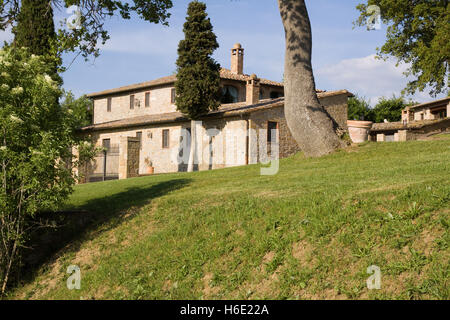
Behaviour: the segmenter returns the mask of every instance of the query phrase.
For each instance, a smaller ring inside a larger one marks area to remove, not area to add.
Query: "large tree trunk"
[[[285,90],[285,114],[288,126],[294,138],[306,156],[317,157],[331,153],[343,145],[335,130],[335,126],[333,121],[320,103],[317,96],[311,61],[312,41],[311,26],[306,6],[304,0],[278,0],[280,12],[285,30],[286,44],[284,84]]]

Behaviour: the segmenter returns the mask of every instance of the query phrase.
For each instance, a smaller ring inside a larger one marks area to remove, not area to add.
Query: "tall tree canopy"
[[[220,65],[211,57],[214,51],[219,47],[216,36],[213,31],[213,27],[206,13],[206,6],[203,2],[194,1],[189,4],[187,12],[187,16],[183,31],[185,35],[185,39],[180,41],[178,50],[177,69],[177,80],[175,84],[176,92],[176,105],[178,110],[192,120],[191,125],[191,150],[188,171],[192,171],[193,167],[193,159],[196,148],[195,120],[213,110],[217,109],[219,105],[220,93]]]
[[[56,35],[53,17],[53,10],[49,0],[22,0],[19,14],[17,18],[17,24],[13,27],[13,32],[15,36],[14,41],[14,46],[20,48],[24,47],[28,48],[28,53],[36,55],[45,56],[47,62],[53,70],[51,74],[52,78],[62,84],[62,79],[58,74],[58,69],[61,65],[62,61],[58,53],[56,42]]]
[[[211,57],[213,53],[219,46],[216,36],[213,31],[213,27],[206,13],[206,6],[203,2],[194,1],[189,4],[187,15],[183,30],[186,38],[180,41],[178,51],[178,58],[176,62],[177,68],[177,79],[175,86],[177,94],[176,99],[176,105],[178,110],[190,118],[195,120],[213,110],[219,106],[220,88],[220,65]]]
[[[356,23],[361,26],[366,25],[367,18],[373,13],[367,8],[371,5],[379,6],[382,20],[388,26],[386,43],[382,47],[377,49],[379,56],[384,57],[392,56],[398,59],[398,62],[404,62],[411,65],[406,74],[415,78],[406,86],[406,92],[411,94],[417,91],[424,91],[428,85],[431,89],[430,93],[434,95],[448,91],[449,85],[450,34],[450,4],[448,0],[369,0],[365,3],[361,3],[356,8],[362,13]]]
[[[320,103],[317,96],[315,82],[311,63],[312,47],[312,38],[310,22],[306,5],[304,0],[278,0],[279,8],[285,31],[286,44],[284,85],[285,89],[285,115],[288,126],[294,138],[306,156],[321,156],[330,153],[343,146],[343,142],[338,138],[336,125]]]
[[[14,40],[17,46],[22,47],[27,47],[31,53],[38,55],[50,54],[52,44],[56,39],[55,28],[53,18],[53,11],[49,0],[22,0],[21,9],[17,19],[17,24],[13,31],[15,38]]]
[[[141,18],[152,23],[160,23],[167,24],[167,20],[170,16],[169,10],[172,6],[172,0],[137,0],[129,1],[107,0],[46,0],[47,4],[50,4],[53,9],[57,8],[64,11],[68,8],[74,5],[78,6],[80,13],[80,27],[69,30],[63,21],[57,31],[58,49],[62,52],[70,52],[79,51],[86,58],[90,55],[98,56],[99,52],[98,47],[100,41],[103,45],[109,38],[108,32],[104,25],[106,18],[118,15],[124,19],[130,19],[132,14],[135,13]],[[8,27],[15,26],[20,18],[20,9],[23,2],[31,2],[34,0],[0,0],[0,30],[4,30]]]

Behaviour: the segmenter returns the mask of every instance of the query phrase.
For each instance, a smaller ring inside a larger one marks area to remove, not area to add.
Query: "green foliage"
[[[368,102],[363,98],[361,98],[357,96],[349,98],[348,103],[348,119],[351,120],[357,120],[374,121],[375,119],[374,113]]]
[[[18,16],[17,23],[13,30],[15,37],[14,42],[19,47],[27,47],[31,53],[38,55],[45,55],[50,54],[52,47],[56,39],[55,27],[53,20],[53,11],[50,2],[47,0],[22,0],[20,12]]]
[[[51,4],[48,0],[22,0],[20,10],[17,19],[17,25],[12,29],[15,36],[13,45],[20,48],[27,47],[30,53],[41,56],[51,56],[45,62],[52,66],[53,71],[49,75],[60,84],[62,84],[62,79],[58,74],[58,69],[62,63],[62,59],[60,59],[56,45],[56,37],[55,28],[53,20],[53,11]]]
[[[356,96],[348,99],[348,120],[360,120],[371,121],[379,123],[384,122],[385,119],[391,122],[401,121],[402,110],[406,107],[417,103],[412,101],[406,102],[403,97],[381,98],[375,106],[374,108],[371,108],[368,102],[363,98]]]
[[[405,91],[412,94],[418,90],[423,91],[430,85],[432,94],[448,92],[449,79],[450,39],[450,4],[448,0],[419,0],[415,1],[407,0],[370,0],[357,6],[361,14],[355,24],[364,26],[369,15],[367,11],[368,6],[373,5],[380,6],[382,21],[388,25],[386,43],[377,51],[381,57],[393,56],[400,62],[412,64],[406,75],[416,78],[408,84]]]
[[[185,39],[180,41],[178,50],[177,69],[177,79],[175,86],[177,94],[176,99],[176,105],[178,110],[190,118],[194,120],[207,113],[218,108],[220,96],[220,66],[211,56],[215,50],[219,47],[216,36],[213,32],[213,28],[209,18],[207,18],[206,5],[198,1],[194,1],[189,4],[186,21],[183,30],[185,35]]]
[[[401,117],[402,111],[407,105],[403,97],[398,97],[393,96],[392,98],[388,98],[382,97],[373,109],[374,119],[375,122],[382,122],[386,119],[391,122],[401,121]]]
[[[75,97],[71,91],[66,91],[68,92],[64,92],[64,99],[61,104],[61,108],[71,114],[72,126],[74,129],[86,126],[92,124],[93,114],[93,101],[84,95],[77,99]]]
[[[68,162],[72,162],[71,147],[78,143],[73,134],[75,124],[78,120],[72,117],[73,111],[69,108],[61,108],[57,102],[62,93],[59,84],[51,76],[54,64],[49,62],[52,58],[30,55],[29,49],[3,48],[0,52],[0,213],[0,277],[1,293],[5,292],[7,284],[16,273],[18,269],[17,261],[22,247],[32,226],[28,225],[30,216],[34,215],[38,210],[53,210],[63,202],[71,192],[75,180]]]
[[[172,0],[135,0],[131,1],[106,0],[51,0],[54,7],[61,8],[63,11],[73,5],[79,6],[81,16],[80,20],[81,26],[73,30],[68,29],[66,24],[63,20],[60,26],[56,32],[58,42],[57,47],[60,52],[73,52],[78,51],[82,56],[86,58],[90,55],[99,56],[98,43],[105,44],[109,37],[108,31],[105,28],[105,20],[110,17],[117,15],[126,20],[130,19],[132,14],[135,13],[144,20],[153,23],[162,23],[167,25],[167,20],[171,15],[167,12],[172,6]],[[0,0],[0,30],[4,30],[8,27],[15,24],[19,13],[20,3],[33,2],[38,0]],[[39,2],[44,2],[49,3],[51,1],[39,0]]]

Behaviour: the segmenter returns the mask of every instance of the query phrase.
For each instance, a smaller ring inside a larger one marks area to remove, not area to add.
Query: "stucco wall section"
[[[111,112],[107,112],[107,101],[108,97],[103,97],[94,99],[94,124],[102,123],[117,120],[139,116],[172,112],[176,112],[176,106],[171,103],[171,91],[173,87],[167,87],[153,88],[151,89],[108,96],[112,98],[111,108]],[[135,100],[139,101],[139,106],[134,106],[134,109],[130,109],[130,95],[135,94]],[[150,106],[145,108],[145,93],[150,91]]]
[[[106,96],[94,98],[94,116],[93,123],[96,124],[129,118],[146,115],[150,115],[173,112],[176,112],[176,107],[171,101],[173,85],[157,87],[123,93],[113,94]],[[238,91],[238,102],[242,102],[246,101],[246,86],[245,82],[225,79],[221,79],[221,86],[228,85],[234,86]],[[265,85],[261,85],[263,92],[262,99],[266,99],[270,98],[270,92],[274,91],[283,94],[283,88]],[[139,101],[139,106],[134,105],[134,109],[130,109],[130,95],[135,95],[135,101]],[[145,94],[150,91],[150,106],[145,108]],[[108,97],[111,97],[111,111],[107,112],[107,105]]]
[[[115,130],[108,132],[97,132],[92,135],[97,146],[101,146],[103,139],[111,139],[111,144],[118,144],[123,145],[127,137],[136,137],[137,132],[142,132],[142,140],[139,157],[139,174],[147,174],[148,166],[146,159],[150,160],[156,173],[164,173],[186,171],[190,146],[183,142],[184,134],[182,130],[190,127],[190,122],[184,122],[179,124],[171,124],[156,126],[149,126],[137,128],[133,128],[133,130]],[[204,170],[221,168],[231,166],[246,165],[246,121],[239,118],[228,118],[208,121],[201,124],[197,125],[197,162],[199,170]],[[169,129],[169,148],[163,148],[162,142],[163,130]],[[184,164],[179,164],[179,158],[184,159]],[[210,136],[206,135],[209,128],[209,130]]]

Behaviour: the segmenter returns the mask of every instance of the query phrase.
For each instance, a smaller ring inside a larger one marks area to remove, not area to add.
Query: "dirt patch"
[[[265,273],[266,272],[266,268],[267,264],[268,264],[273,260],[275,256],[275,252],[273,251],[269,251],[271,252],[268,252],[264,255],[261,266],[260,265],[260,270]]]
[[[398,295],[405,292],[407,286],[408,280],[413,280],[414,282],[418,282],[420,278],[419,274],[408,272],[404,272],[397,276],[383,275],[381,281],[381,292],[391,295]]]
[[[53,277],[47,277],[43,279],[37,283],[38,287],[31,296],[27,297],[26,296],[27,293],[33,290],[30,286],[30,290],[25,290],[21,295],[20,299],[28,299],[32,300],[37,299],[37,300],[41,299],[49,292],[54,289],[59,285],[66,285],[63,280],[64,278],[64,273],[60,271],[62,266],[59,260],[56,260],[51,266],[49,273]]]
[[[428,256],[432,253],[434,245],[434,241],[439,237],[440,237],[441,233],[436,231],[424,230],[420,235],[418,239],[413,243],[412,247],[417,250],[424,253],[427,257]]]
[[[279,291],[278,286],[275,285],[279,281],[279,277],[285,267],[280,265],[275,271],[275,272],[270,275],[258,280],[255,284],[255,282],[249,285],[248,284],[244,286],[249,299],[256,298],[272,298],[272,299],[276,297]]]
[[[204,299],[209,299],[216,296],[219,293],[220,289],[221,288],[217,286],[213,287],[212,288],[211,283],[213,278],[213,274],[211,273],[206,273],[203,278],[202,280],[203,284],[203,295]]]
[[[273,251],[269,251],[271,252],[267,252],[263,258],[263,264],[265,264],[270,263],[273,259],[275,255],[275,252]]]
[[[292,256],[300,262],[300,265],[304,267],[304,266],[308,265],[311,260],[311,254],[313,250],[312,246],[305,240],[303,240],[293,244],[292,249]]]
[[[80,266],[83,270],[83,267],[89,266],[93,264],[94,256],[99,254],[99,252],[98,248],[83,248],[76,252],[75,258],[71,261],[72,264]]]
[[[296,296],[300,299],[309,300],[348,300],[347,296],[343,294],[338,293],[338,291],[334,289],[327,289],[319,293],[311,293],[307,292],[304,290],[300,291]]]

